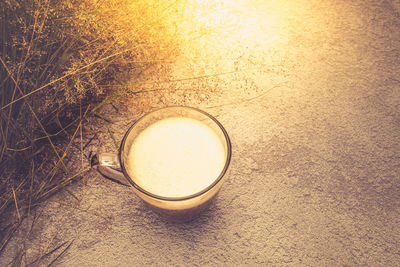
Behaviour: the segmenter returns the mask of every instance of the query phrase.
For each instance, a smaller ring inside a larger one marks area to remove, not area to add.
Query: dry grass
[[[61,1],[39,0],[7,0],[0,2],[0,182],[0,254],[15,230],[35,205],[57,190],[67,190],[65,186],[83,175],[88,169],[69,170],[66,163],[73,143],[78,139],[83,160],[83,136],[82,127],[87,117],[93,115],[97,108],[122,92],[112,92],[109,88],[122,88],[132,74],[138,75],[142,68],[173,57],[179,47],[176,32],[179,14],[176,10],[184,1],[128,0],[71,0]],[[17,266],[22,263],[24,251],[22,246],[14,261]]]

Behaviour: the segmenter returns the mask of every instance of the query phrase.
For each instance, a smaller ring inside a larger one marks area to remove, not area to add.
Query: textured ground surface
[[[149,89],[162,91],[143,94],[140,99],[118,105],[119,111],[107,105],[101,112],[113,122],[110,126],[118,142],[130,124],[144,112],[173,103],[199,107],[216,116],[226,128],[232,139],[233,155],[229,176],[213,206],[197,220],[187,224],[174,224],[163,221],[145,207],[130,189],[106,180],[92,170],[82,182],[69,188],[80,201],[63,192],[55,196],[39,208],[33,234],[27,240],[28,260],[65,242],[73,241],[72,245],[56,262],[57,266],[229,265],[236,264],[252,265],[341,266],[345,265],[400,266],[400,7],[399,1],[330,1],[271,1],[255,11],[269,24],[252,33],[225,36],[221,35],[198,39],[172,67],[172,78],[185,80],[171,83],[161,83]],[[86,129],[88,134],[98,132],[98,136],[87,150],[114,151],[115,147],[106,129],[93,120],[93,126]],[[16,249],[16,238],[9,245],[0,261],[2,266],[9,262]],[[206,75],[245,68],[252,70],[191,80],[186,77]],[[59,251],[39,264],[49,263]],[[243,11],[243,16],[249,18],[257,17]]]

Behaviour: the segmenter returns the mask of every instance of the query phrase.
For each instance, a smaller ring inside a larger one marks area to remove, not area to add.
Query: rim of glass
[[[122,140],[118,155],[122,172],[132,186],[144,194],[156,199],[170,201],[179,201],[191,199],[202,195],[210,190],[220,182],[224,176],[227,171],[230,164],[231,159],[232,149],[231,142],[227,132],[220,122],[216,118],[204,111],[197,108],[186,106],[170,106],[158,109],[157,109],[143,115],[130,126]],[[225,139],[227,147],[227,152],[226,159],[224,167],[218,177],[214,181],[214,182],[204,189],[196,193],[187,196],[179,197],[168,197],[155,194],[148,191],[144,189],[133,181],[133,180],[126,171],[124,162],[122,159],[122,154],[128,136],[135,126],[146,117],[156,112],[159,112],[166,109],[170,109],[172,108],[176,108],[189,109],[201,113],[211,119],[219,128],[223,132]]]

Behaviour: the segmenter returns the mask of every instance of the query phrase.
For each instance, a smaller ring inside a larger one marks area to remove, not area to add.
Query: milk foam
[[[130,149],[127,161],[128,169],[129,174],[138,185],[144,189],[154,194],[166,197],[184,197],[198,192],[206,188],[216,180],[222,171],[226,160],[226,152],[224,144],[213,130],[203,123],[195,119],[180,117],[174,117],[161,120],[151,125],[143,131],[137,136]]]

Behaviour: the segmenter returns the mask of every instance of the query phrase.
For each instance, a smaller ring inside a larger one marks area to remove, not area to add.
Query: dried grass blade
[[[53,242],[58,233],[58,229],[57,231],[50,240],[47,245],[45,249],[44,250],[45,253]],[[35,265],[36,267],[39,266],[40,263],[43,258],[43,254],[44,255],[43,253],[39,258]]]
[[[119,146],[117,141],[116,141],[115,137],[108,124],[109,123],[106,123],[106,127],[109,134],[111,138],[112,139],[116,149],[118,150]]]
[[[90,63],[82,67],[75,70],[74,71],[56,79],[28,93],[24,94],[19,98],[12,101],[0,108],[4,109],[17,102],[29,96],[50,86],[51,85],[56,83],[79,72],[92,66],[99,63],[109,59],[133,50],[137,48],[135,46],[134,48],[126,49],[120,52],[115,53],[106,57],[100,59]],[[5,67],[5,64],[1,57],[0,58],[0,62],[1,60],[3,64]]]
[[[68,250],[72,244],[74,240],[72,240],[66,248],[54,259],[53,260],[49,265],[46,266],[49,267],[54,263]]]
[[[78,176],[83,174],[91,169],[90,167],[87,168],[67,178],[60,183],[64,186],[66,185]],[[56,186],[42,193],[41,195],[37,196],[37,200],[39,200],[46,196],[47,195],[53,192],[59,188],[60,187]]]
[[[59,245],[55,248],[43,255],[39,258],[29,263],[28,266],[32,266],[32,265],[40,260],[44,259],[52,254],[58,250],[63,246],[69,242],[67,241]]]
[[[46,180],[45,182],[40,188],[36,194],[37,195],[44,189],[47,184],[51,183],[56,173],[56,171],[59,165],[66,156],[78,131],[80,127],[79,125],[78,125],[65,150],[62,156],[49,173],[53,173],[53,174],[50,179],[47,180],[48,175],[46,176]],[[83,116],[84,117],[85,117],[90,107],[90,105],[89,105],[86,110]]]
[[[20,220],[21,222],[21,217],[18,204],[17,198],[15,192],[14,187],[12,187],[12,191],[14,200],[14,202],[16,209],[19,222]]]
[[[68,170],[65,164],[61,159],[61,158],[56,149],[49,135],[37,116],[31,105],[27,102],[26,102],[32,114],[43,132],[46,136],[52,148],[56,155],[57,155],[58,159],[62,161],[62,164],[66,173],[68,173]],[[17,89],[19,90],[22,95],[24,94],[18,85],[17,81],[14,78],[11,72],[7,66],[2,58],[0,56],[0,60],[4,67],[10,75],[11,78],[15,84]]]

